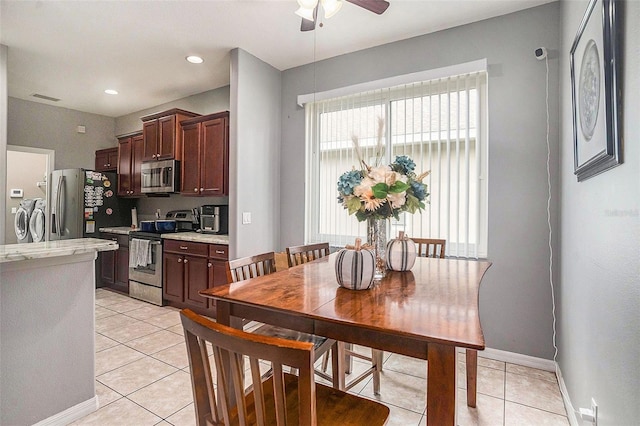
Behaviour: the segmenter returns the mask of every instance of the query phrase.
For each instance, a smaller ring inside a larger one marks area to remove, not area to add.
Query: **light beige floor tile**
[[[385,362],[384,361],[383,367],[385,370],[389,370],[407,374],[426,379],[427,369],[427,363],[426,361],[397,354],[391,354]]]
[[[141,426],[154,425],[161,421],[162,419],[124,397],[118,400],[73,423],[71,425],[96,425],[123,426],[132,425]]]
[[[123,397],[122,395],[109,388],[96,380],[96,393],[98,398],[99,408],[101,408]]]
[[[145,357],[145,355],[123,345],[118,345],[96,353],[95,368],[95,374],[97,376],[116,369],[135,361]]]
[[[135,323],[137,320],[133,318],[120,314],[110,316],[96,319],[96,332],[102,333],[110,329],[122,327],[126,325]]]
[[[107,307],[111,305],[112,305],[124,302],[130,299],[126,296],[113,293],[111,295],[103,297],[99,299],[96,299],[96,304],[100,306]]]
[[[160,328],[148,323],[142,321],[134,320],[135,322],[116,328],[111,328],[100,333],[106,336],[121,343],[129,342],[129,341],[160,331]]]
[[[118,314],[118,313],[114,311],[107,308],[96,305],[95,308],[95,318],[97,319],[106,317]]]
[[[172,326],[165,329],[167,330],[180,335],[183,336],[184,336],[184,330],[182,324],[179,324]]]
[[[184,342],[184,338],[180,337],[183,341],[180,343],[157,352],[152,355],[152,357],[162,361],[179,369],[183,369],[189,365],[188,357],[187,354],[186,345]]]
[[[557,383],[555,372],[546,371],[534,368],[513,364],[508,363],[506,366],[506,372],[511,373],[525,375],[531,377],[550,381],[556,383]]]
[[[120,343],[103,335],[99,333],[95,333],[95,351],[98,352],[120,344]]]
[[[371,379],[359,394],[369,398],[377,400],[384,403],[388,403],[420,414],[424,411],[426,403],[426,380],[410,375],[385,370],[382,374],[381,379],[381,393],[377,397],[373,393],[373,384]]]
[[[491,368],[503,371],[505,371],[505,362],[482,357],[478,355],[478,366],[482,366],[484,367]]]
[[[487,395],[499,398],[504,399],[505,379],[505,372],[500,370],[479,366],[478,365],[477,374],[477,392]],[[458,362],[458,375],[457,379],[458,387],[461,388],[466,389],[466,364]]]
[[[191,379],[189,374],[182,371],[177,371],[129,395],[128,398],[152,412],[160,417],[165,418],[177,412],[193,402]]]
[[[176,325],[181,325],[180,315],[179,311],[172,310],[166,313],[143,320],[156,326],[164,329],[172,327]]]
[[[126,315],[135,318],[139,320],[143,320],[151,317],[166,314],[168,311],[164,307],[153,305],[147,303],[137,309],[126,312]]]
[[[351,373],[346,375],[346,382],[348,385],[353,382],[354,379],[371,367],[371,363],[354,357],[353,361]],[[349,391],[350,393],[359,394],[372,379],[372,375],[369,375],[360,382],[351,387]],[[316,375],[316,381],[326,385],[333,385],[330,381],[326,380],[321,377]],[[331,362],[329,362],[326,373],[333,378],[332,374]],[[321,359],[316,362],[317,369],[320,369]]]
[[[505,426],[568,426],[569,424],[567,417],[541,410],[506,401],[505,404]]]
[[[385,404],[389,407],[390,411],[389,417],[386,426],[409,426],[418,425],[422,417],[422,413],[417,413],[412,411],[389,404]]]
[[[566,415],[566,413],[559,389],[558,384],[550,381],[512,373],[507,373],[506,378],[506,391],[505,400],[562,415]]]
[[[195,413],[195,409],[193,403],[190,404],[171,416],[167,418],[168,422],[175,426],[196,426]]]
[[[121,313],[127,313],[127,312],[139,309],[148,305],[148,303],[136,300],[137,299],[127,299],[129,300],[122,301],[118,303],[109,305],[108,309]]]
[[[476,398],[476,407],[474,408],[467,406],[466,390],[458,388],[456,401],[457,411],[457,422],[458,426],[494,426],[503,424],[504,406],[504,400],[479,393]]]
[[[149,355],[153,354],[159,351],[181,343],[186,347],[183,337],[171,332],[164,330],[159,331],[127,342],[126,345],[146,354]]]
[[[119,393],[126,396],[152,383],[177,371],[177,369],[162,362],[149,357],[145,357],[124,366],[101,375],[97,376],[97,380]]]

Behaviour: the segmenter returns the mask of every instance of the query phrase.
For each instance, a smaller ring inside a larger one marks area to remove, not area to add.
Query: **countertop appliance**
[[[202,233],[221,234],[228,234],[228,205],[204,205],[200,207],[200,230]]]
[[[163,273],[162,264],[163,260],[162,243],[162,234],[166,233],[155,227],[153,232],[139,231],[133,231],[129,233],[129,296],[138,299],[161,306],[163,305]],[[167,213],[165,219],[176,222],[175,230],[168,233],[194,231],[193,221],[194,217],[192,210],[175,210]]]
[[[175,160],[164,160],[158,161],[143,162],[141,166],[141,192],[147,194],[164,194],[173,193],[179,191],[179,161]]]
[[[100,227],[110,227],[125,226],[129,224],[131,208],[134,206],[135,200],[116,197],[117,185],[117,172],[99,172],[83,169],[65,169],[55,170],[51,173],[49,189],[50,201],[48,208],[48,234],[50,240],[60,240],[87,237],[98,237]]]

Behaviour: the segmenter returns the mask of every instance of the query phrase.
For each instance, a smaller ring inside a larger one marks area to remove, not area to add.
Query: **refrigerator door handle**
[[[62,174],[59,178],[57,187],[56,210],[56,225],[57,229],[56,232],[59,238],[62,238],[62,226],[64,222],[64,216],[63,207],[62,200],[63,202],[62,192],[64,187],[63,182],[64,184],[64,177]]]

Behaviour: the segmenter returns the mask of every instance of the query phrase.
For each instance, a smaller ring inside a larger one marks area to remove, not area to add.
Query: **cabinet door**
[[[108,153],[103,151],[96,151],[95,160],[95,170],[100,172],[109,170],[108,165]]]
[[[115,148],[108,151],[107,152],[107,163],[110,171],[111,170],[115,170],[117,169],[119,154],[119,149]]]
[[[165,253],[163,256],[163,297],[168,300],[182,303],[184,294],[184,256],[170,253]]]
[[[206,258],[187,256],[184,257],[185,266],[185,303],[196,307],[205,308],[208,306],[207,299],[199,294],[199,290],[205,290],[208,285],[208,263]]]
[[[115,281],[115,267],[116,258],[115,251],[104,251],[100,253],[101,263],[101,282],[102,286],[112,286]]]
[[[156,156],[156,159],[173,159],[175,156],[176,126],[176,119],[175,114],[167,117],[158,118],[159,135],[158,140],[159,141],[158,152],[159,156]]]
[[[226,262],[222,260],[208,259],[208,287],[210,288],[221,285],[227,284],[226,267]],[[209,303],[208,307],[212,313],[211,315],[215,315],[216,301],[209,299],[208,302]]]
[[[142,161],[147,161],[156,159],[156,156],[158,152],[158,136],[159,138],[158,120],[152,120],[143,123],[143,154]]]
[[[131,195],[132,186],[131,177],[131,165],[132,147],[131,138],[121,138],[119,142],[118,171],[118,190],[117,192],[119,196],[127,196]]]
[[[202,151],[201,184],[201,195],[216,196],[228,195],[228,188],[227,178],[228,174],[227,123],[226,118],[219,118],[202,123],[201,137]]]
[[[129,251],[128,247],[121,247],[116,251],[116,264],[115,279],[114,288],[123,292],[128,293],[129,289],[128,277],[129,271]]]
[[[200,127],[198,123],[184,125],[181,130],[182,134],[182,152],[181,175],[181,193],[185,195],[198,195],[200,191],[200,157],[201,153],[200,148],[199,137]]]
[[[142,161],[144,153],[144,142],[143,135],[141,134],[136,136],[132,137],[132,147],[131,170],[131,189],[134,195],[142,195],[141,188],[141,169]]]

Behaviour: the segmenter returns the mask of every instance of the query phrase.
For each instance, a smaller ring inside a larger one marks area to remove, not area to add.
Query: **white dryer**
[[[32,242],[32,237],[29,228],[30,219],[35,206],[35,199],[25,199],[21,201],[14,219],[14,227],[18,243],[27,243]]]
[[[35,199],[34,209],[31,215],[29,225],[29,231],[31,235],[33,242],[41,242],[45,241],[46,231],[45,227],[46,217],[46,200],[40,199]]]

